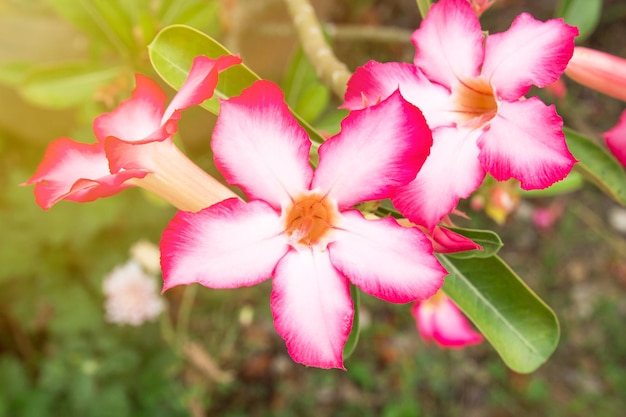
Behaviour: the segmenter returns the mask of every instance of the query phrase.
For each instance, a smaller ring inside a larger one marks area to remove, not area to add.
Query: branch
[[[313,9],[308,0],[284,0],[286,4],[297,32],[299,40],[302,46],[304,52],[315,69],[317,76],[341,99],[343,99],[347,86],[347,82],[352,74],[348,69],[346,65],[337,59],[332,50],[327,44],[321,29],[321,25]]]

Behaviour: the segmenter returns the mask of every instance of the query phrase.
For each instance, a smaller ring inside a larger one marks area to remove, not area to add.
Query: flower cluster
[[[460,198],[466,198],[480,186],[487,172],[500,181],[512,178],[519,180],[523,189],[539,189],[548,187],[568,174],[576,161],[567,149],[562,130],[562,121],[553,106],[546,106],[537,97],[524,98],[532,86],[545,87],[560,77],[573,53],[574,39],[579,31],[557,19],[541,22],[524,13],[518,16],[506,32],[485,36],[476,15],[467,0],[441,0],[433,6],[412,39],[416,49],[414,64],[369,62],[357,70],[349,82],[344,107],[351,109],[362,108],[379,101],[399,89],[404,97],[422,110],[433,133],[433,144],[431,155],[413,181],[399,190],[391,201],[410,221],[431,229],[456,206]]]
[[[483,338],[472,330],[455,305],[440,291],[446,272],[433,253],[433,247],[442,252],[480,248],[476,244],[444,227],[460,198],[466,198],[479,187],[487,173],[499,180],[517,179],[524,189],[545,188],[565,177],[576,161],[565,146],[561,120],[553,106],[547,106],[535,97],[525,97],[532,86],[545,87],[559,78],[572,54],[577,30],[558,20],[538,21],[527,14],[519,15],[508,31],[484,37],[477,15],[493,2],[473,2],[477,11],[465,0],[441,0],[435,4],[412,38],[416,51],[414,64],[370,62],[358,69],[350,80],[343,107],[352,110],[341,124],[341,131],[319,146],[317,168],[310,163],[311,140],[291,113],[278,86],[265,80],[254,82],[238,96],[220,100],[220,111],[211,141],[216,166],[231,187],[239,187],[245,196],[244,200],[201,170],[182,154],[172,141],[181,110],[212,97],[220,71],[240,63],[239,57],[196,58],[184,84],[166,109],[165,95],[155,82],[138,74],[131,99],[94,121],[95,144],[83,144],[64,137],[52,143],[37,171],[26,184],[34,184],[37,203],[46,209],[62,199],[84,202],[112,195],[134,184],[155,192],[180,209],[163,233],[160,246],[164,291],[175,286],[193,284],[224,289],[255,285],[272,277],[271,307],[276,331],[285,341],[290,356],[299,363],[324,368],[344,368],[342,353],[352,327],[354,312],[350,286],[391,303],[417,302],[413,311],[422,335],[448,347],[477,343]],[[133,263],[109,277],[104,287],[110,295],[109,320],[135,323],[151,316],[161,307],[146,298],[151,286],[141,280]],[[389,199],[408,221],[366,216],[354,207],[361,202]],[[124,314],[136,303],[148,303],[142,313]]]

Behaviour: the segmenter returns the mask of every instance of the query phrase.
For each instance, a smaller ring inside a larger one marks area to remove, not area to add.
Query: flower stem
[[[284,0],[287,6],[298,35],[299,40],[306,55],[316,71],[317,76],[340,98],[343,99],[347,86],[347,82],[351,75],[346,65],[337,59],[332,50],[327,44],[322,31],[320,23],[313,8],[308,0]]]
[[[176,325],[176,346],[184,346],[187,338],[188,331],[191,313],[197,291],[197,285],[190,285],[185,287],[180,307],[178,313],[178,317]]]

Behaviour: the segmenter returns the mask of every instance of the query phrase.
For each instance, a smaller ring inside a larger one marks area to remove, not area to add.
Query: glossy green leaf
[[[351,355],[355,349],[359,339],[360,333],[360,293],[357,287],[353,285],[350,285],[350,293],[352,300],[354,308],[354,314],[352,328],[348,338],[344,346],[343,354],[342,356],[344,361],[348,359]]]
[[[313,123],[324,111],[329,104],[330,96],[330,92],[328,88],[321,84],[312,84],[305,89],[294,107],[294,111],[309,123]]]
[[[579,31],[579,35],[576,40],[579,42],[589,37],[596,28],[600,20],[602,8],[602,0],[562,0],[558,5],[556,16],[563,18],[566,23],[578,27]]]
[[[520,373],[528,373],[534,371],[550,357],[556,348],[560,333],[558,321],[552,310],[530,290],[516,274],[498,257],[462,259],[439,256],[441,263],[449,272],[443,289],[470,319],[500,355],[504,362],[513,370]]]
[[[575,166],[575,169],[609,196],[622,205],[626,205],[626,174],[624,169],[614,157],[609,154],[606,150],[590,139],[568,128],[564,128],[567,144],[571,152],[579,161]]]
[[[212,38],[193,28],[182,25],[173,25],[165,28],[158,34],[148,47],[151,63],[158,74],[171,86],[176,89],[180,88],[187,76],[194,58],[201,55],[207,56],[214,59],[227,54],[232,54],[226,48]],[[260,78],[246,66],[242,64],[234,66],[220,73],[218,84],[213,97],[202,104],[204,108],[215,114],[219,114],[219,107],[218,98],[227,98],[238,95],[247,87]]]
[[[522,197],[529,198],[534,198],[549,197],[569,193],[580,189],[584,183],[584,177],[578,170],[572,170],[565,179],[554,184],[548,188],[535,190],[522,190],[520,187],[518,191]]]
[[[285,94],[286,100],[290,107],[305,120],[310,123],[315,122],[327,108],[330,100],[330,90],[320,82],[313,67],[310,63],[301,49],[298,49],[294,55],[284,80],[281,85]]]
[[[171,86],[176,89],[180,88],[186,78],[194,58],[201,55],[207,56],[214,59],[226,54],[232,54],[226,48],[214,39],[193,28],[183,25],[173,25],[165,28],[159,33],[149,46],[149,54],[152,65],[158,74]],[[260,78],[243,63],[232,67],[220,73],[218,84],[213,97],[202,104],[204,108],[215,114],[219,114],[219,105],[218,98],[227,98],[239,95],[244,89]],[[323,142],[322,136],[299,116],[294,114],[302,126],[307,130],[312,140],[319,143]]]
[[[82,63],[63,64],[34,71],[23,81],[21,92],[24,97],[33,103],[52,108],[66,108],[79,105],[92,99],[97,89],[117,78],[124,69],[110,66],[105,67]]]
[[[502,241],[499,236],[495,232],[487,230],[471,229],[452,227],[449,229],[457,233],[470,239],[481,246],[483,250],[474,250],[449,254],[446,255],[458,258],[487,258],[496,255],[497,253],[503,245]]]

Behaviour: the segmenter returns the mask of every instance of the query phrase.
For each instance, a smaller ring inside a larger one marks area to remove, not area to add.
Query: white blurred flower
[[[158,294],[156,278],[146,273],[137,261],[131,260],[125,264],[117,267],[103,280],[103,290],[106,298],[105,302],[106,320],[113,323],[137,326],[158,316],[164,309],[164,301]]]
[[[140,240],[133,245],[130,250],[131,257],[138,262],[148,272],[156,275],[160,273],[160,251],[158,246],[147,240]]]

